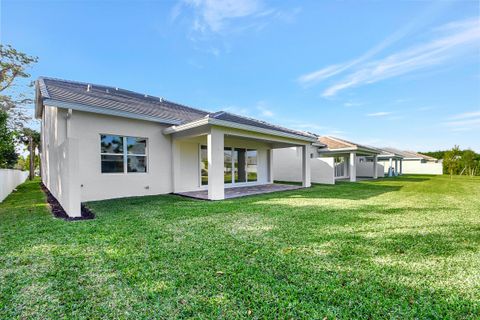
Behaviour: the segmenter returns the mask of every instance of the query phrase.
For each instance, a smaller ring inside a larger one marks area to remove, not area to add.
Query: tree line
[[[419,152],[421,153],[438,159],[443,161],[443,173],[448,174],[452,176],[457,175],[480,176],[480,154],[477,153],[470,149],[461,150],[459,146],[455,146],[449,150],[429,152]]]

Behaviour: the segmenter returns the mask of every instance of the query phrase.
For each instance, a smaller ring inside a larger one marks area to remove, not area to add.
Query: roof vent
[[[106,93],[109,93],[109,89],[106,89]]]
[[[144,97],[147,98],[148,96],[149,95],[145,94]]]
[[[118,91],[119,89],[120,88],[116,87],[115,90]]]
[[[164,102],[164,100],[161,96],[159,99],[160,102]]]
[[[91,90],[91,84],[88,84],[87,87],[87,92],[90,92]]]

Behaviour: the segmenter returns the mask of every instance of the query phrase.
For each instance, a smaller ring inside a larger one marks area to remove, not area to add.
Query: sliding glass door
[[[224,184],[234,184],[239,183],[256,182],[258,178],[257,171],[258,161],[257,150],[253,149],[226,147],[224,149]],[[207,146],[202,145],[200,148],[200,175],[201,185],[208,185],[208,169]]]

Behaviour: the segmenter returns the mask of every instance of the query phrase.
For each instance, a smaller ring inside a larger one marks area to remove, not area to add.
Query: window
[[[257,150],[247,150],[247,180],[248,182],[257,181]]]
[[[201,179],[201,185],[208,185],[208,158],[207,147],[202,145],[201,147],[200,154],[200,161]]]
[[[257,181],[257,150],[239,148],[225,147],[224,150],[224,183],[227,184],[243,183],[248,182],[253,182]],[[208,185],[208,161],[207,146],[201,144],[200,149],[200,175],[201,185]]]
[[[147,146],[147,138],[128,137],[113,135],[101,135],[101,173],[126,173],[147,172],[147,156],[146,152]]]

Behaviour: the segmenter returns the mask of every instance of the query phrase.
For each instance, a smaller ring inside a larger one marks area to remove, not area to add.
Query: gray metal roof
[[[315,138],[316,136],[310,133],[298,131],[275,125],[259,120],[248,117],[241,116],[231,113],[223,111],[213,113],[209,114],[210,118],[231,122],[267,129],[274,130],[287,133],[298,135],[310,138]]]
[[[289,129],[262,121],[237,115],[223,111],[211,113],[203,110],[193,108],[158,97],[142,94],[127,90],[113,87],[45,77],[40,77],[37,82],[41,101],[45,103],[54,102],[58,105],[66,108],[70,105],[85,106],[85,111],[98,112],[107,111],[112,114],[117,115],[135,115],[135,117],[170,124],[181,125],[207,117],[225,121],[243,124],[302,136],[312,138],[313,134],[298,131]]]

